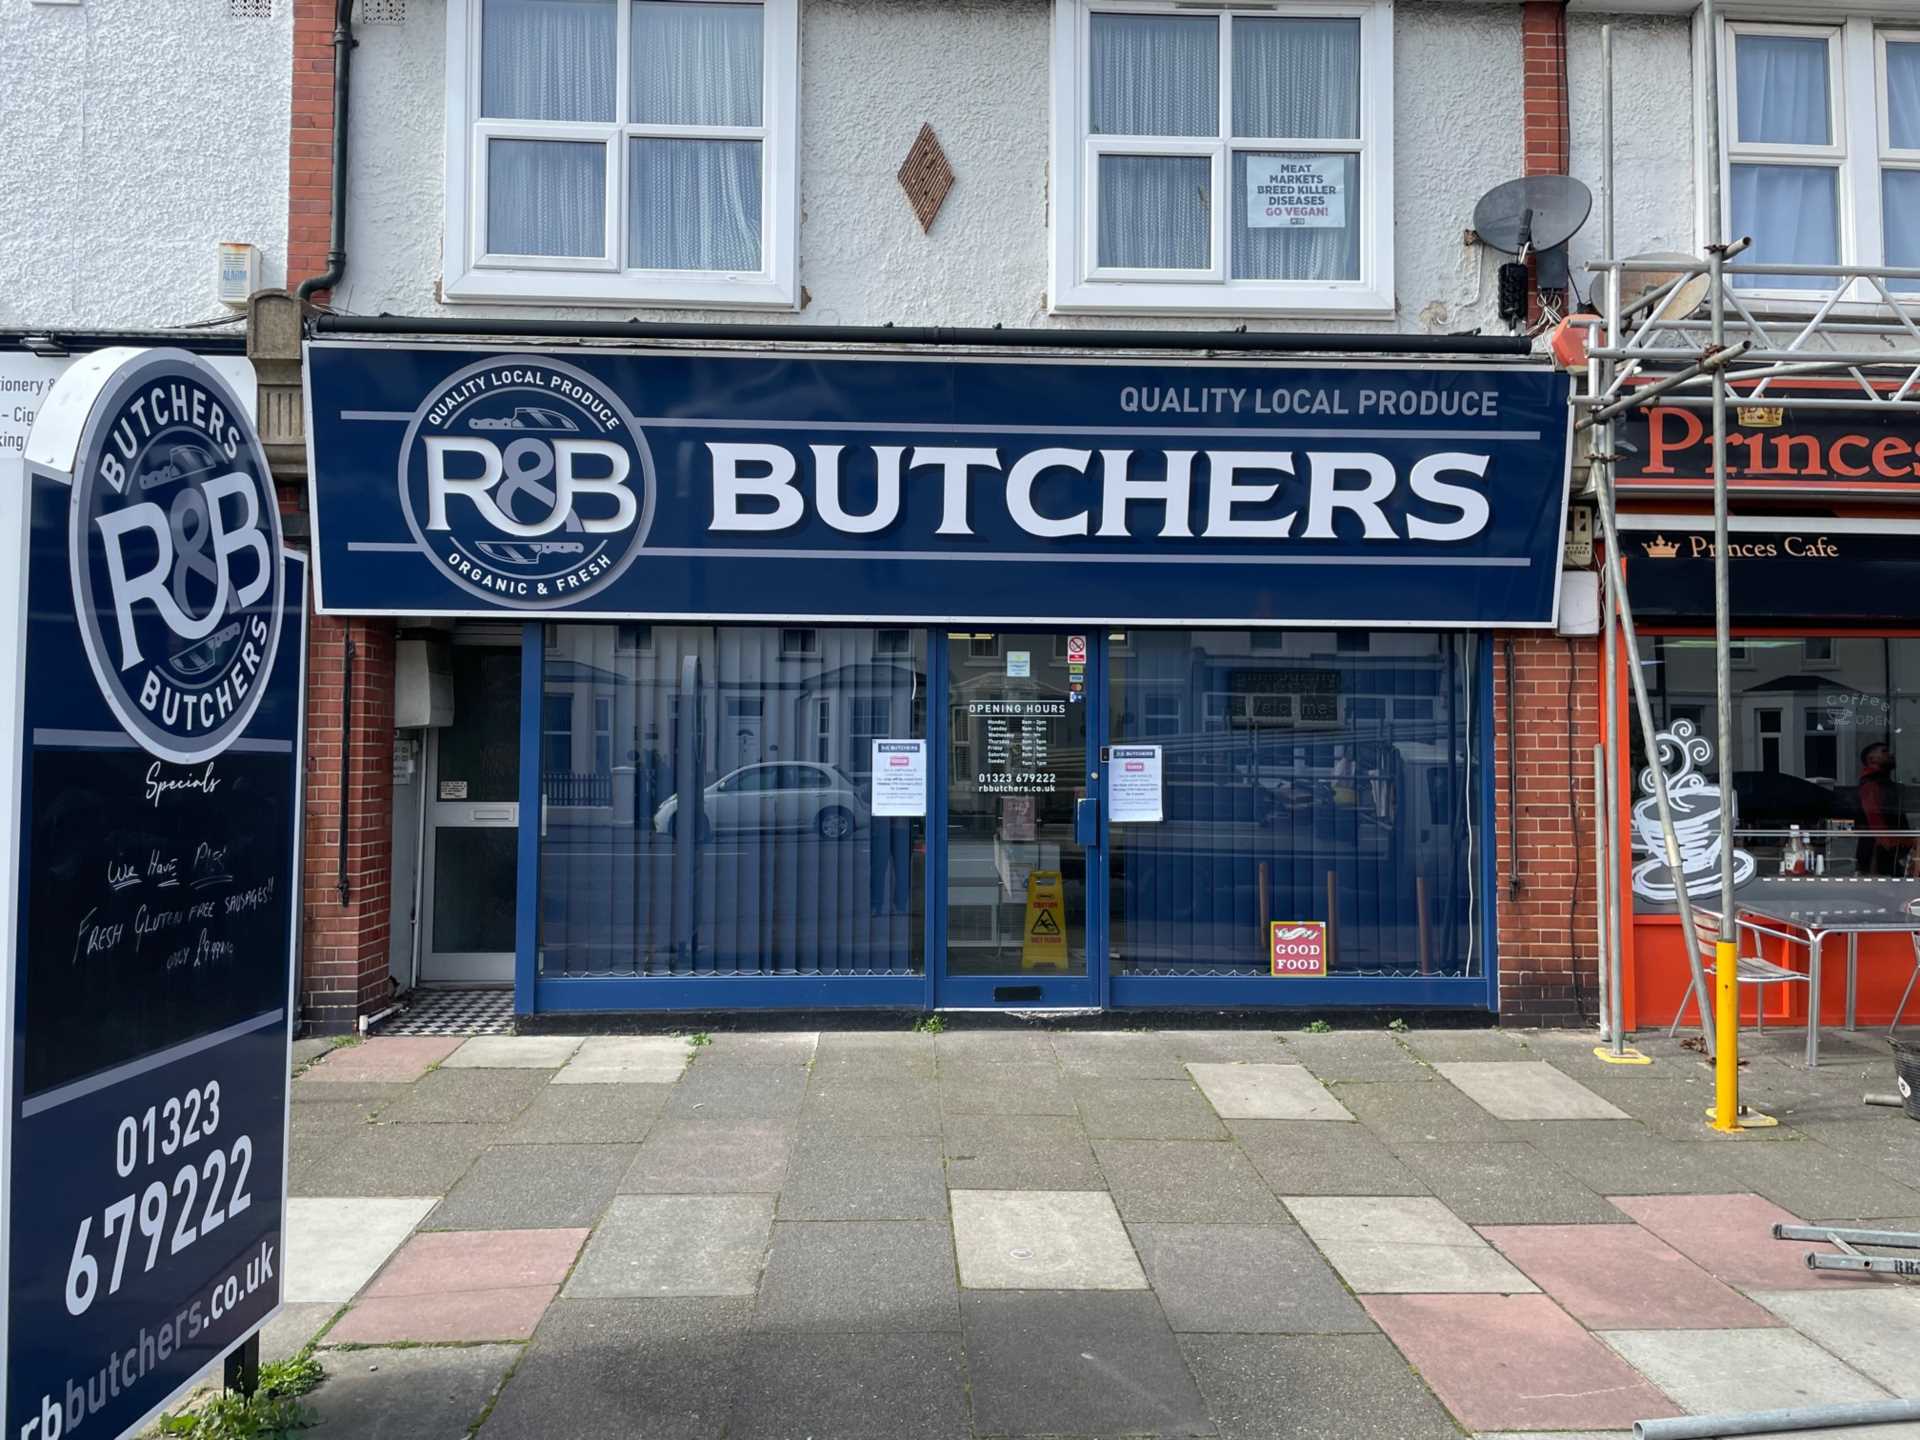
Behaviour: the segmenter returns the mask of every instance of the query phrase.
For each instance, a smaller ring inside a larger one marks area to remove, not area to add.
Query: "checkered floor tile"
[[[405,1009],[377,1025],[376,1033],[388,1036],[458,1035],[504,1035],[512,1033],[512,991],[504,989],[421,989],[408,996]]]

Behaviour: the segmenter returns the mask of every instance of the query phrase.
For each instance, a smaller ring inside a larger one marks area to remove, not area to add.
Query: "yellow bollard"
[[[1738,1059],[1738,999],[1737,941],[1722,939],[1716,943],[1715,976],[1715,1011],[1716,1039],[1714,1128],[1723,1131],[1740,1130]]]

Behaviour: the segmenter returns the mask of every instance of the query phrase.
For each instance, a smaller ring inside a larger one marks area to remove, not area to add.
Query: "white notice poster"
[[[1159,822],[1163,820],[1162,785],[1162,754],[1160,746],[1116,746],[1110,746],[1108,780],[1109,819],[1113,823]]]
[[[927,814],[927,742],[923,739],[875,739],[873,743],[872,766],[872,814],[876,817],[918,817]]]
[[[1343,228],[1347,225],[1346,160],[1340,156],[1255,156],[1247,156],[1247,223],[1250,228]]]

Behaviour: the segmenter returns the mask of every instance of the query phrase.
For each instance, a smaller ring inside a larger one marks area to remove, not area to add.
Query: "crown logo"
[[[1678,554],[1678,544],[1670,541],[1662,534],[1656,536],[1655,541],[1643,542],[1643,548],[1648,557],[1659,559],[1672,559]]]
[[[1737,422],[1741,425],[1753,428],[1780,428],[1784,423],[1784,407],[1772,406],[1736,406]]]

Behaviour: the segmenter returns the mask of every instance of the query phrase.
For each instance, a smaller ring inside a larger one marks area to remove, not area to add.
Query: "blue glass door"
[[[1098,802],[1097,687],[1092,680],[1097,634],[1051,630],[952,632],[945,639],[944,813],[932,822],[944,829],[944,943],[936,976],[936,1005],[959,1008],[1090,1007],[1104,969],[1104,916],[1097,903],[1105,891],[1104,855]]]

